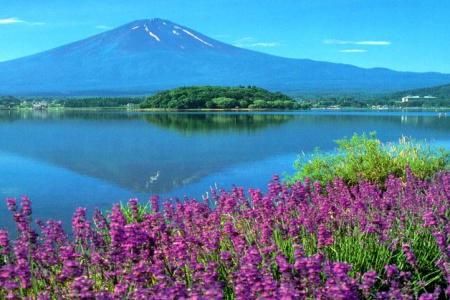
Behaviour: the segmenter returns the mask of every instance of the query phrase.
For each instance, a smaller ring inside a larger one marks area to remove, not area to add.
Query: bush
[[[383,184],[388,176],[392,175],[405,178],[405,173],[406,167],[409,167],[414,175],[422,179],[428,178],[432,176],[437,172],[448,168],[450,153],[442,149],[434,149],[428,144],[416,142],[403,138],[396,144],[383,144],[373,133],[368,136],[355,134],[350,138],[337,140],[338,147],[335,153],[324,153],[317,151],[308,159],[301,157],[295,162],[296,173],[287,180],[291,183],[308,178],[314,181],[318,181],[324,184],[331,181],[335,178],[342,178],[346,183],[355,184],[362,180],[366,180],[378,184]]]

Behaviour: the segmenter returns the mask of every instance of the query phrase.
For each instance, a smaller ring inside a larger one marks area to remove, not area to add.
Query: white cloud
[[[0,25],[5,25],[20,24],[24,24],[32,26],[36,26],[45,25],[45,23],[43,22],[34,22],[23,20],[19,18],[13,17],[9,17],[11,18],[4,18],[0,19]]]
[[[391,45],[391,41],[379,40],[366,40],[356,41],[342,40],[332,39],[328,39],[323,41],[324,44],[344,45],[357,45],[376,46],[387,46]]]
[[[344,50],[340,50],[339,52],[344,53],[361,53],[368,52],[368,50],[364,49],[342,49]]]
[[[105,30],[112,29],[113,27],[106,25],[98,25],[96,26],[95,27],[95,28]]]
[[[269,48],[281,46],[279,42],[258,41],[255,38],[251,37],[244,37],[233,42],[233,45],[237,47],[241,47],[254,48],[258,47],[265,48]]]
[[[391,45],[391,42],[389,41],[359,41],[355,43],[357,44],[355,45],[361,45],[378,46],[386,46]]]
[[[13,17],[9,18],[4,18],[0,19],[0,25],[7,25],[20,23],[24,23],[26,21]]]

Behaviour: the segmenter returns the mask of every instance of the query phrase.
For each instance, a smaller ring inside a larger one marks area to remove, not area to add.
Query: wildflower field
[[[108,212],[95,211],[92,218],[88,218],[86,210],[81,208],[73,214],[71,234],[65,233],[61,222],[51,220],[44,222],[32,221],[31,201],[25,197],[18,202],[14,199],[7,199],[7,205],[17,225],[18,234],[0,231],[0,298],[11,299],[259,299],[435,299],[449,297],[450,265],[450,201],[450,171],[437,172],[432,179],[419,179],[407,168],[405,178],[389,176],[383,186],[365,181],[350,186],[337,178],[326,186],[306,180],[289,185],[282,184],[277,176],[269,184],[267,193],[239,188],[228,191],[214,191],[202,202],[192,200],[176,203],[164,203],[161,207],[157,198],[141,204],[135,199],[130,200],[126,206],[116,205]]]

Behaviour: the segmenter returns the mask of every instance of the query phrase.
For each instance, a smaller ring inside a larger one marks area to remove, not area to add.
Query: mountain
[[[345,91],[365,91],[369,92],[392,91],[450,83],[450,74],[398,72],[383,68],[366,69],[349,65],[315,61],[306,59],[294,59],[279,57],[232,46],[210,38],[192,29],[161,19],[135,21],[89,38],[37,54],[5,62],[0,63],[0,94],[16,95],[25,94],[33,95],[42,94],[106,94],[123,93],[128,94],[147,93],[180,86],[197,85],[255,85],[270,89],[287,92],[300,91],[316,92]]]

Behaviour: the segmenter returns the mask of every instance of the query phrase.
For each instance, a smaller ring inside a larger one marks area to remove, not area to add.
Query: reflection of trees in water
[[[10,111],[0,111],[0,121],[5,121],[34,120],[50,120],[48,121],[57,120],[91,120],[95,121],[110,120],[118,121],[123,120],[139,119],[139,114],[131,112],[117,111],[109,111],[105,110],[101,111],[89,110],[36,110]]]
[[[292,115],[272,114],[226,114],[220,113],[198,114],[188,114],[170,113],[164,114],[158,113],[156,114],[145,115],[145,120],[153,125],[184,133],[206,132],[215,131],[239,131],[243,130],[250,131],[261,129],[275,125],[279,125],[292,120],[296,117]]]
[[[364,112],[352,114],[340,113],[302,113],[298,114],[270,113],[228,113],[224,112],[214,113],[148,113],[107,110],[96,111],[92,110],[56,110],[42,111],[24,110],[20,111],[0,110],[0,122],[11,122],[23,120],[35,120],[58,121],[71,120],[94,121],[115,121],[142,120],[159,127],[177,131],[185,134],[199,132],[230,131],[253,131],[292,121],[307,123],[316,123],[335,122],[341,125],[349,123],[353,124],[362,122],[366,123],[372,121],[379,123],[401,124],[416,127],[424,127],[447,131],[449,127],[450,116],[442,113],[436,113],[424,114],[412,112],[408,113],[390,113],[382,114],[375,112]]]

